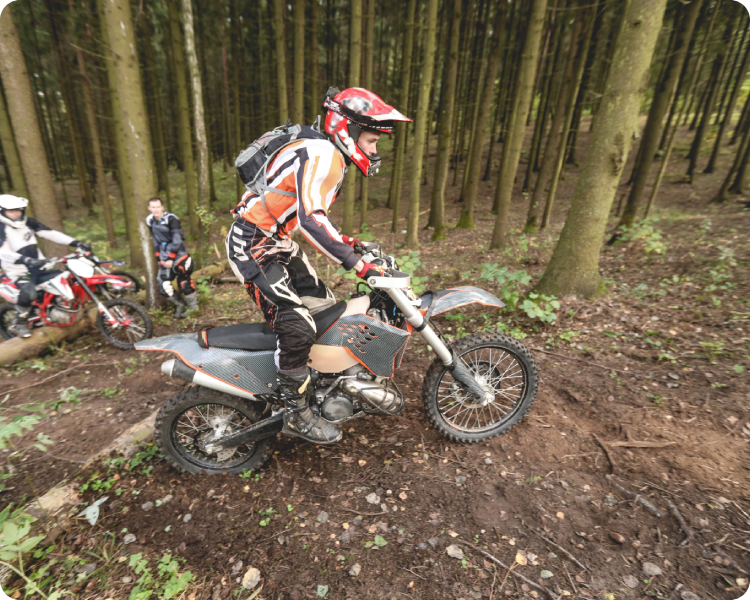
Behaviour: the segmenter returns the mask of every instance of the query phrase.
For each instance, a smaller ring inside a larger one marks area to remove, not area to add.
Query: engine
[[[47,317],[52,324],[59,325],[68,325],[72,322],[75,315],[75,312],[63,308],[51,306],[47,310]]]
[[[315,390],[315,401],[317,405],[317,412],[326,419],[333,422],[341,422],[349,419],[362,410],[369,413],[396,415],[401,411],[404,405],[404,400],[401,394],[389,380],[382,378],[376,378],[365,372],[361,366],[356,366],[344,372],[343,377],[339,378],[330,386]]]

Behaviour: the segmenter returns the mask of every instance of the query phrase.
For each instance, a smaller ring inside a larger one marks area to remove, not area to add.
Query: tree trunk
[[[578,9],[570,36],[570,44],[567,55],[567,60],[560,88],[556,97],[558,101],[546,143],[540,171],[536,181],[531,201],[529,205],[526,223],[524,229],[525,233],[536,232],[539,228],[543,198],[556,169],[559,147],[565,143],[563,128],[568,103],[575,92],[574,87],[576,72],[576,51],[580,43],[583,17],[582,11]]]
[[[711,39],[716,21],[716,17],[721,1],[717,1],[713,6],[707,30],[699,53],[693,71],[695,75],[691,85],[687,87],[684,102],[688,104],[682,124],[684,126],[689,118],[694,100],[697,95],[696,91],[701,79],[702,64],[712,43]]]
[[[439,122],[438,144],[435,161],[435,170],[431,201],[431,221],[434,231],[432,239],[436,241],[447,238],[444,222],[445,202],[445,188],[448,172],[450,153],[457,76],[461,18],[461,0],[453,0],[450,41],[447,66],[443,74],[443,88],[441,92],[441,102]]]
[[[515,104],[507,138],[503,148],[503,156],[496,189],[494,207],[497,212],[490,249],[504,248],[509,225],[510,204],[521,152],[525,130],[525,125],[535,82],[540,42],[545,18],[547,0],[533,0],[530,13],[519,71],[519,76],[515,98]]]
[[[49,19],[53,42],[52,47],[52,52],[54,56],[60,82],[60,92],[65,106],[70,138],[72,144],[79,184],[80,195],[83,205],[87,207],[89,217],[94,215],[92,194],[87,175],[85,157],[82,146],[82,141],[79,128],[74,121],[74,115],[76,111],[75,101],[71,93],[72,87],[68,71],[67,64],[56,22],[58,15],[51,0],[47,0],[47,6],[50,18]]]
[[[183,45],[183,38],[180,26],[179,4],[180,0],[167,0],[167,5],[169,10],[170,34],[172,45],[177,100],[178,132],[185,178],[188,218],[191,238],[196,239],[200,236],[200,221],[198,213],[198,199],[196,185],[190,114],[185,68],[185,53]]]
[[[198,156],[198,198],[200,223],[198,233],[198,248],[194,259],[199,267],[206,256],[210,235],[210,229],[213,218],[209,211],[210,196],[209,173],[210,163],[204,116],[204,112],[201,77],[196,50],[192,6],[191,0],[182,0],[182,11],[184,22],[185,55],[187,59],[190,77],[190,87],[192,94],[193,118]]]
[[[275,33],[276,55],[276,64],[277,86],[278,94],[277,101],[279,109],[279,124],[283,124],[290,115],[288,107],[287,74],[286,45],[285,27],[284,22],[285,0],[274,0],[274,17]]]
[[[240,23],[237,11],[236,0],[230,0],[231,35],[232,73],[232,92],[233,126],[234,154],[233,161],[242,150],[242,136],[240,116],[240,91],[241,65],[240,61],[241,47],[241,36]],[[243,191],[243,185],[238,175],[235,170],[233,175],[235,182],[235,188],[236,198],[232,205],[236,205],[241,199]]]
[[[294,20],[294,74],[293,78],[294,82],[293,96],[294,102],[292,119],[295,124],[305,124],[304,105],[305,50],[305,0],[294,0],[294,6],[293,10]]]
[[[115,117],[122,120],[122,127],[132,181],[135,203],[135,213],[140,244],[140,265],[145,271],[147,284],[146,288],[148,305],[153,306],[156,299],[155,276],[155,264],[150,232],[145,221],[148,212],[145,201],[156,193],[156,187],[151,143],[138,64],[138,56],[131,18],[130,4],[125,0],[101,0],[104,11],[104,26],[108,30],[111,49],[114,60],[113,68],[116,81],[115,93],[119,95],[120,105],[120,114]],[[131,248],[131,257],[137,254],[136,248]]]
[[[321,112],[322,92],[320,82],[319,70],[320,58],[320,50],[318,30],[319,26],[319,0],[311,0],[310,4],[311,26],[311,47],[308,53],[310,57],[310,77],[311,81],[309,87],[310,107],[309,119],[312,123]]]
[[[733,182],[729,188],[729,191],[735,194],[743,194],[745,185],[748,166],[750,159],[750,129],[746,135],[749,141],[745,143],[745,148],[740,147],[738,150],[737,157],[739,160],[733,169],[736,173],[736,175]]]
[[[107,184],[102,154],[94,101],[91,90],[91,83],[88,73],[85,58],[81,46],[76,46],[76,55],[84,98],[87,118],[92,144],[92,153],[94,158],[98,196],[103,208],[107,238],[111,247],[116,248],[117,244],[114,228],[112,210]],[[75,14],[75,4],[73,0],[67,0],[70,12]]]
[[[373,88],[374,43],[375,1],[376,0],[367,0],[367,16],[364,29],[365,33],[364,46],[365,50],[364,55],[364,74],[362,86],[369,89]],[[369,197],[369,178],[364,178],[361,183],[360,204],[360,230],[364,228],[367,222],[367,216]]]
[[[407,5],[403,52],[401,63],[401,70],[399,108],[408,115],[408,103],[411,79],[410,75],[412,59],[417,0],[409,0]],[[401,194],[401,178],[405,151],[407,123],[396,124],[395,156],[389,190],[388,207],[393,209],[392,225],[391,229],[392,233],[396,233],[399,219],[399,209]]]
[[[556,194],[557,187],[560,179],[564,161],[568,151],[566,143],[575,112],[587,56],[592,39],[594,20],[593,15],[587,15],[588,23],[584,31],[580,47],[576,61],[574,77],[571,92],[568,98],[562,129],[561,141],[558,147],[556,160],[540,228],[544,229],[548,226]]]
[[[727,127],[731,121],[742,84],[746,77],[750,63],[750,45],[749,43],[743,57],[736,80],[736,84],[731,92],[724,117],[720,124],[716,137],[712,153],[708,164],[703,173],[712,173],[715,168],[724,134]]]
[[[561,235],[549,264],[536,290],[542,293],[563,297],[573,294],[591,298],[603,292],[603,284],[599,269],[599,255],[612,203],[632,141],[638,133],[638,115],[652,57],[665,10],[666,0],[632,0],[626,8],[612,61],[581,173]]]
[[[45,151],[36,111],[28,109],[34,105],[32,92],[21,48],[20,41],[13,19],[13,6],[8,4],[2,12],[0,19],[0,74],[5,92],[9,116],[24,177],[35,214],[52,229],[64,231],[62,219],[59,211]],[[66,249],[57,245],[45,242],[44,249],[51,255],[63,253]]]
[[[28,199],[29,193],[23,173],[22,164],[18,152],[13,131],[7,109],[3,92],[0,89],[0,143],[4,153],[6,173],[9,179],[8,184],[10,188],[16,195]]]
[[[428,121],[431,111],[429,104],[429,99],[435,56],[438,0],[428,0],[427,7],[427,26],[424,42],[424,61],[422,71],[422,80],[420,86],[415,125],[414,148],[415,146],[414,160],[411,171],[411,195],[407,225],[407,231],[406,246],[412,248],[417,248],[419,244],[418,238],[419,224],[419,207],[420,203],[422,162],[423,157],[422,150],[427,133]]]
[[[505,19],[505,8],[501,3],[497,8],[490,45],[490,50],[483,89],[479,100],[475,131],[472,137],[472,144],[466,167],[466,189],[464,197],[464,206],[456,228],[472,229],[475,227],[473,218],[480,177],[482,153],[486,136],[489,113],[494,92],[497,73],[502,55]],[[490,140],[491,145],[494,140]]]
[[[712,202],[719,203],[725,202],[728,198],[729,192],[732,187],[733,181],[744,163],[746,168],[747,160],[747,150],[750,145],[750,128],[743,135],[741,139],[740,144],[737,149],[733,162],[717,194],[712,198]],[[734,183],[739,183],[741,189],[742,177]],[[750,102],[750,97],[749,95],[746,105]]]
[[[683,9],[683,14],[676,37],[673,51],[666,64],[662,80],[656,90],[650,107],[647,121],[640,144],[640,158],[635,167],[633,180],[626,205],[619,226],[630,226],[634,223],[653,162],[653,158],[658,146],[663,121],[674,96],[677,85],[687,53],[688,48],[701,7],[702,0],[694,0]]]
[[[362,43],[362,0],[351,0],[349,75],[347,87],[358,87],[360,82]],[[344,201],[342,230],[347,235],[352,235],[354,227],[354,208],[358,168],[352,165],[349,169],[344,181]]]
[[[706,98],[704,111],[697,129],[689,154],[690,161],[687,173],[690,183],[693,183],[694,174],[700,154],[701,147],[714,110],[715,102],[717,93],[720,87],[720,76],[726,56],[724,50],[730,41],[734,22],[728,23],[723,36],[724,43],[719,49],[714,62],[713,71],[714,72],[713,83],[709,82],[709,86]]]

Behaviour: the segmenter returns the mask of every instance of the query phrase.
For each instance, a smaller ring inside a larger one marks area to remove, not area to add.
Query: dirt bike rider
[[[35,219],[26,217],[25,212],[29,203],[27,199],[3,193],[0,197],[0,266],[19,289],[19,293],[15,308],[16,312],[15,329],[18,336],[22,338],[30,338],[31,332],[28,323],[29,312],[36,297],[36,286],[58,275],[60,270],[40,270],[47,261],[37,245],[36,236],[61,245],[67,245],[81,250],[85,253],[91,253],[91,246],[61,232],[53,230]]]
[[[310,386],[309,353],[318,336],[312,315],[336,303],[333,295],[319,279],[304,253],[291,238],[292,231],[298,230],[320,252],[347,270],[354,269],[358,277],[383,276],[383,267],[364,262],[353,251],[361,241],[340,233],[329,219],[328,213],[349,167],[353,162],[366,178],[378,172],[381,160],[376,145],[382,133],[391,133],[396,122],[411,121],[371,92],[361,88],[338,89],[330,87],[323,105],[325,110],[324,135],[317,133],[318,139],[300,139],[283,148],[267,168],[267,186],[287,193],[283,195],[266,189],[264,196],[248,191],[233,212],[236,219],[225,239],[230,266],[261,310],[268,324],[277,334],[276,364],[280,391],[285,407],[284,432],[317,443],[334,443],[342,437],[340,427],[315,415],[309,407]]]
[[[193,262],[185,247],[184,238],[179,219],[173,214],[165,212],[162,201],[159,197],[152,197],[148,202],[148,207],[151,214],[146,218],[146,222],[151,232],[154,249],[159,266],[157,277],[158,292],[175,306],[175,318],[180,318],[199,310],[198,298],[194,282],[190,276],[193,271]],[[172,282],[176,277],[179,290],[184,297],[184,301],[176,295]]]

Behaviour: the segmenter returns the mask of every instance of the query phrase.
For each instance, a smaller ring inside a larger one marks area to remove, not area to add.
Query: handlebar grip
[[[386,272],[387,276],[398,278],[406,278],[410,277],[410,274],[396,270],[390,269],[389,268]]]

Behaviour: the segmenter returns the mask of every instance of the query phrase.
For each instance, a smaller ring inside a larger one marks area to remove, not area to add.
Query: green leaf
[[[44,539],[45,536],[36,536],[27,539],[21,543],[18,547],[18,551],[22,553],[26,553],[36,546],[40,541]]]
[[[382,536],[378,535],[377,534],[374,538],[374,543],[379,547],[383,547],[387,545],[388,543]]]
[[[329,586],[325,585],[318,585],[317,588],[317,596],[321,598],[327,598],[329,590]]]

